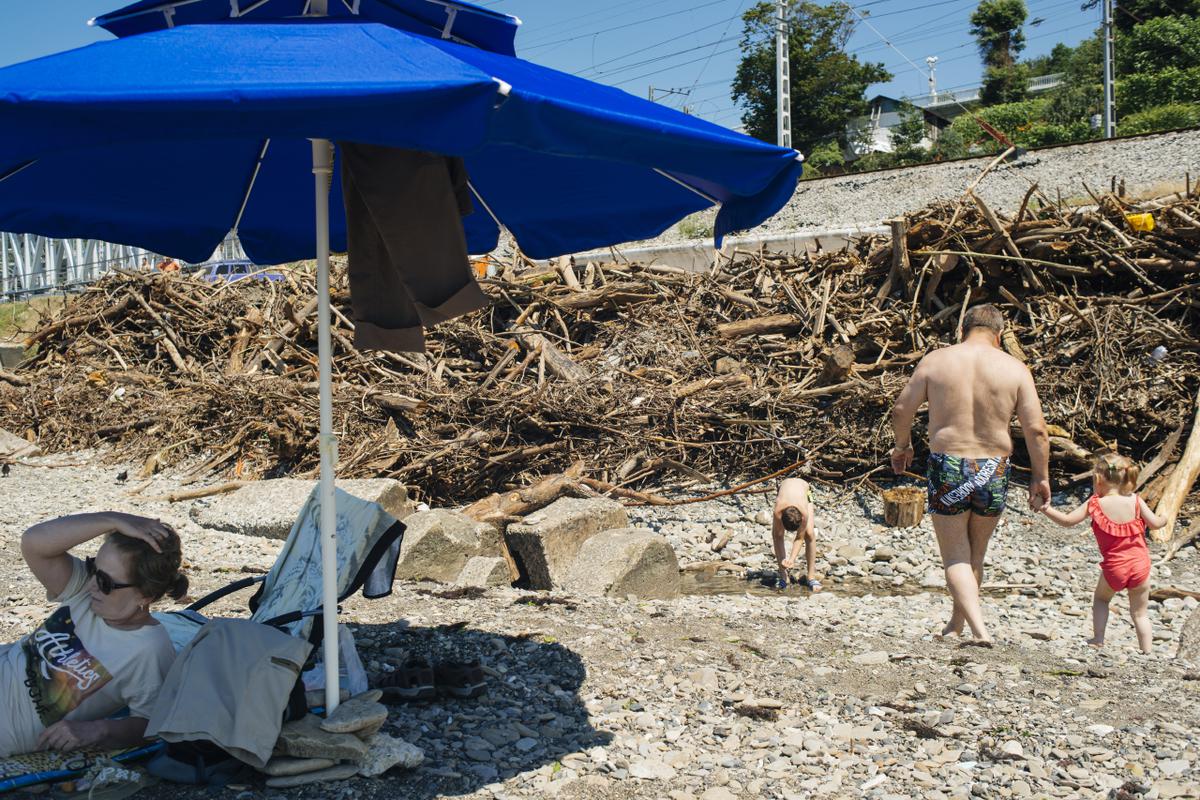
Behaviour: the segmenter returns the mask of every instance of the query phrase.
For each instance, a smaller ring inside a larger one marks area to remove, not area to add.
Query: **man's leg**
[[[975,577],[977,586],[982,586],[983,581],[984,563],[991,536],[994,532],[1000,520],[1000,516],[982,516],[968,511],[968,540],[970,548],[970,559],[972,571]],[[955,633],[961,633],[965,620],[958,605],[956,605],[950,622],[947,627]]]
[[[959,616],[969,625],[976,639],[990,641],[990,637],[983,623],[979,600],[979,588],[972,566],[972,552],[968,529],[970,517],[969,513],[954,515],[933,515],[932,519],[942,559],[948,590],[954,602],[955,609],[950,622],[943,631],[943,635],[960,632],[954,628],[955,616]]]

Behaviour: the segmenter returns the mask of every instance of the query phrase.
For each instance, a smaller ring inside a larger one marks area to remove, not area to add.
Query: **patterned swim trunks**
[[[998,516],[1004,511],[1010,475],[1009,459],[1000,457],[976,459],[930,452],[927,474],[928,505],[930,514],[955,515],[970,511],[980,516]]]

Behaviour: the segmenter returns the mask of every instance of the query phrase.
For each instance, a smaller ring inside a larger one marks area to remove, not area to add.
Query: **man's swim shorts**
[[[970,511],[980,516],[998,516],[1004,510],[1009,481],[1010,467],[1008,458],[970,458],[931,452],[928,460],[927,483],[929,513],[944,515],[955,515]]]

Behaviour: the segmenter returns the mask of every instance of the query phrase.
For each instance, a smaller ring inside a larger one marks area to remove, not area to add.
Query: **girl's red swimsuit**
[[[1150,571],[1150,556],[1145,540],[1146,523],[1139,514],[1135,519],[1124,523],[1113,522],[1104,512],[1098,496],[1094,495],[1088,501],[1088,511],[1091,517],[1092,529],[1102,556],[1100,567],[1105,580],[1114,591],[1137,587],[1148,579]],[[1133,499],[1137,504],[1137,495]]]

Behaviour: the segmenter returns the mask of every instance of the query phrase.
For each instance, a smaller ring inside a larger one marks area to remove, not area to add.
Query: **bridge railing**
[[[137,271],[154,269],[167,258],[142,248],[92,240],[72,239],[57,239],[30,234],[0,233],[0,302],[52,292],[70,291],[93,282],[115,270]],[[231,233],[204,264],[216,261],[246,258],[239,242]],[[194,266],[181,262],[181,266]]]

